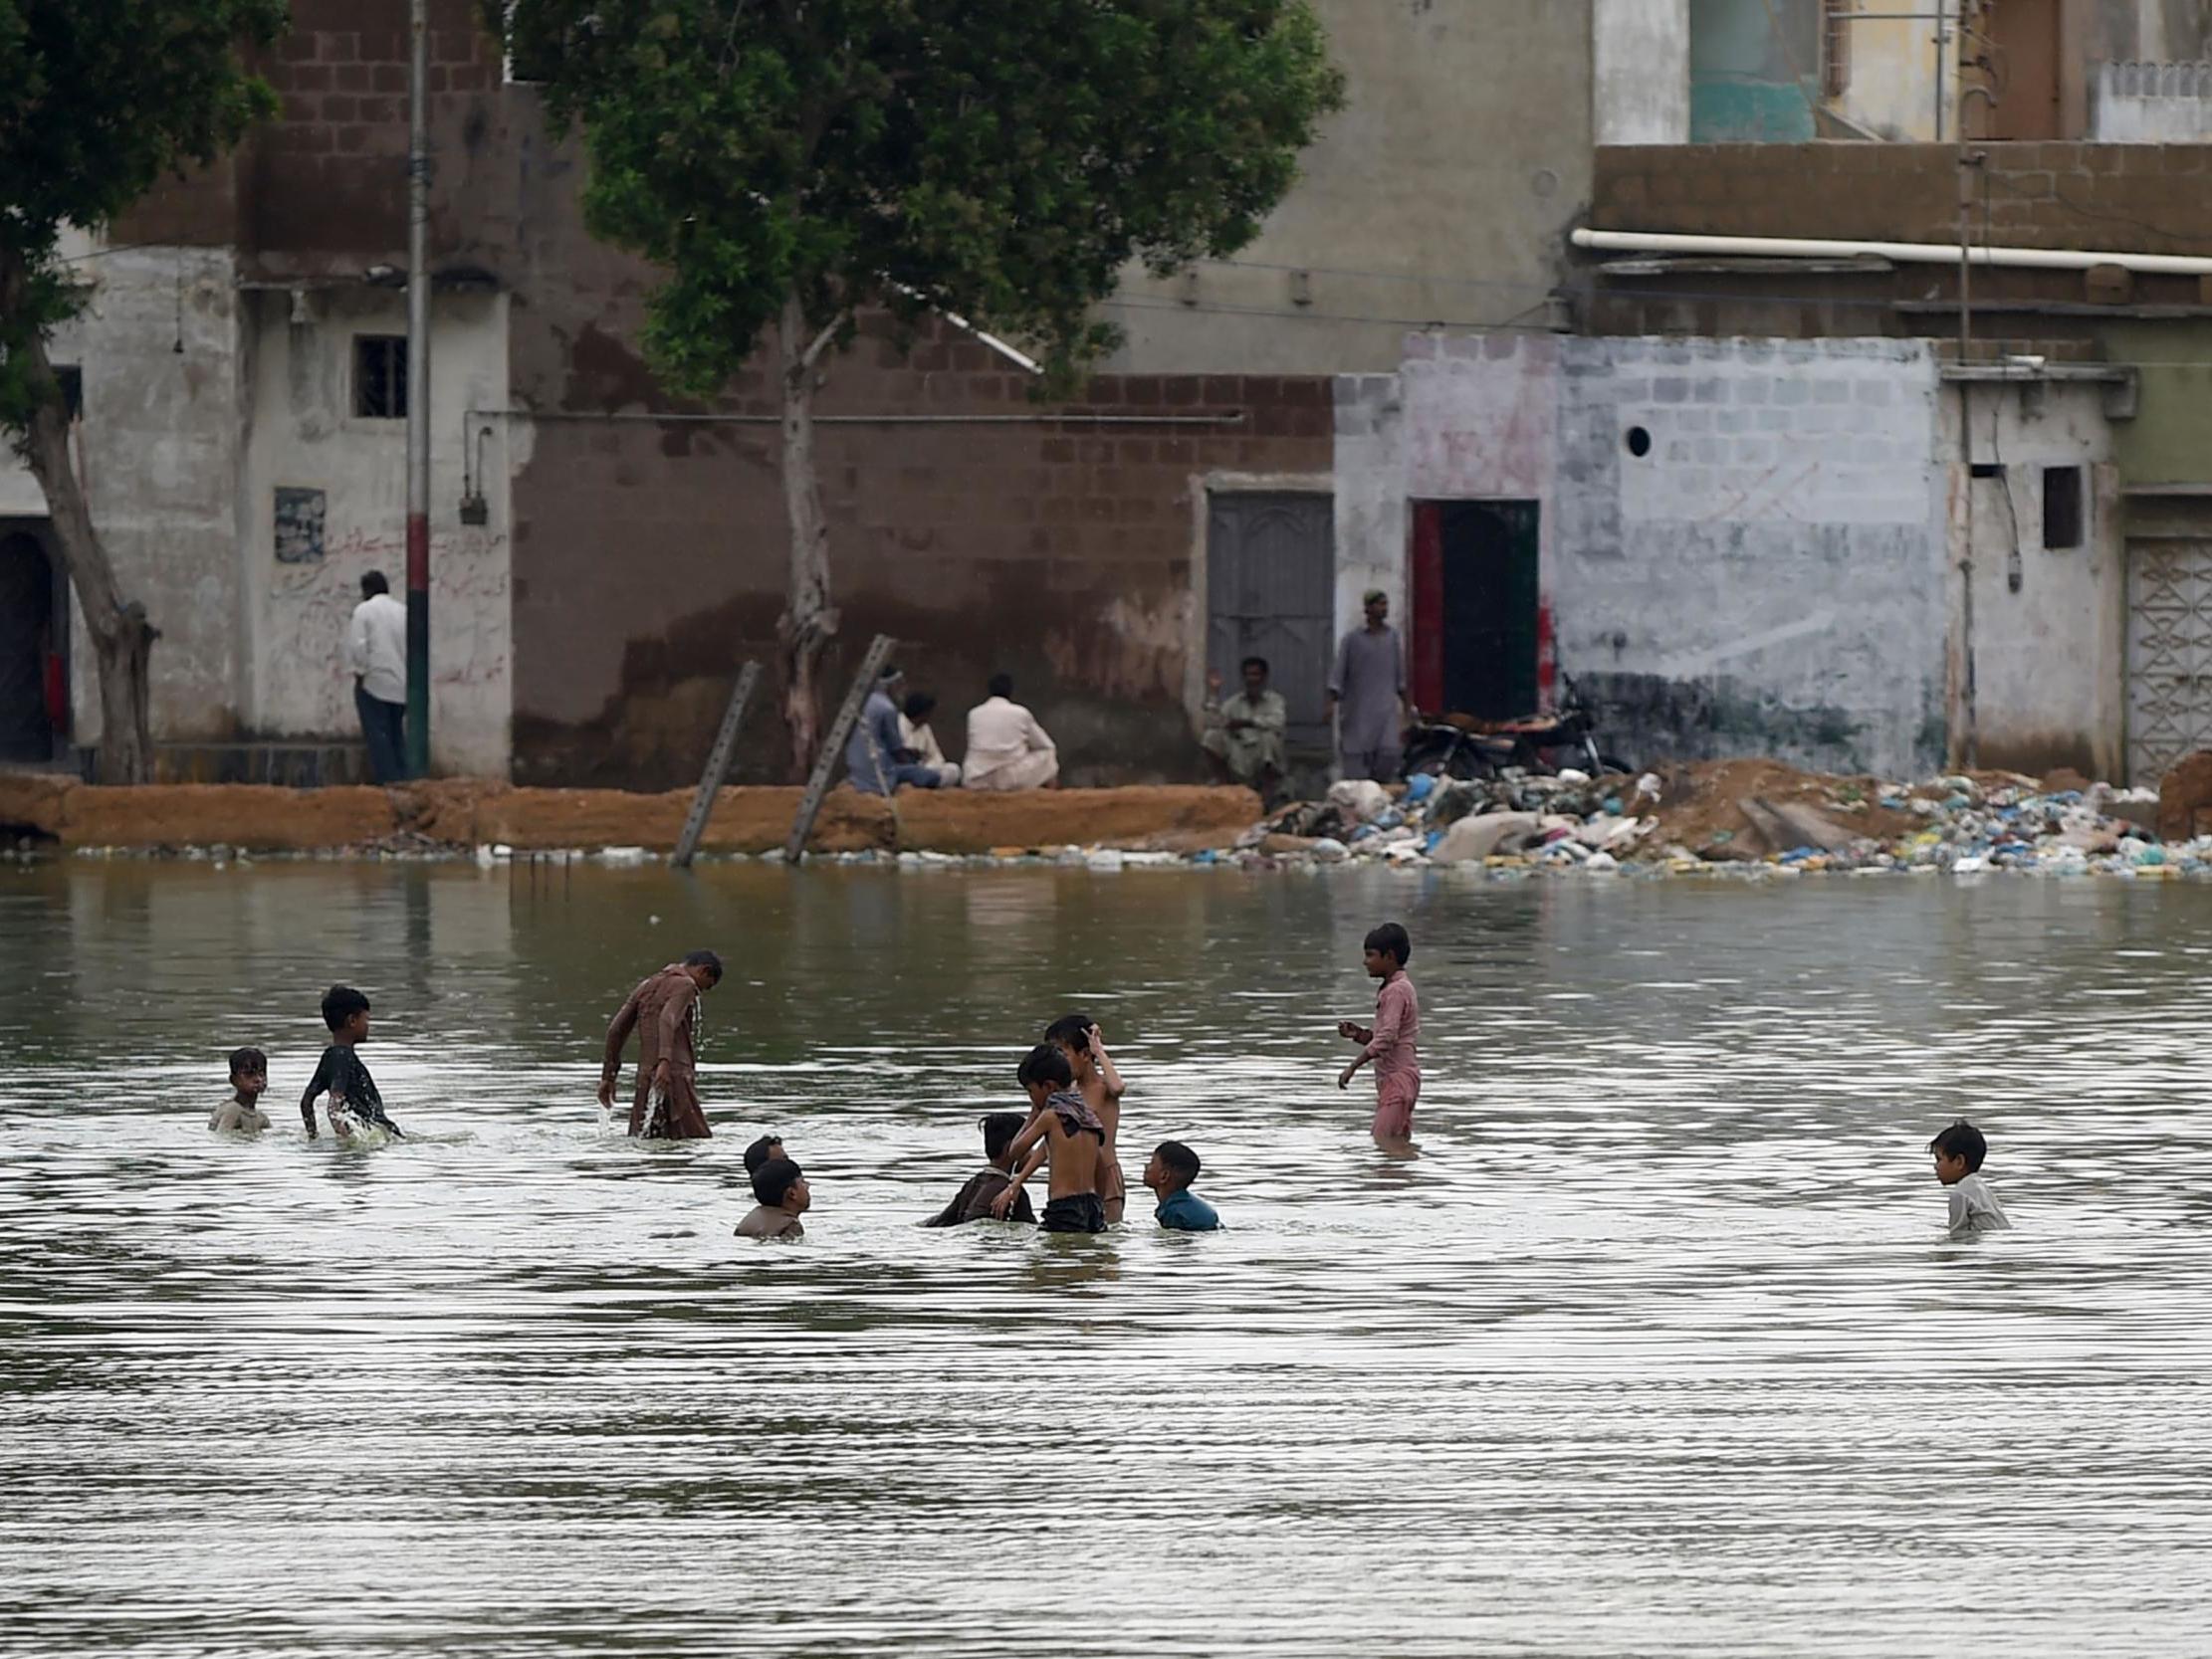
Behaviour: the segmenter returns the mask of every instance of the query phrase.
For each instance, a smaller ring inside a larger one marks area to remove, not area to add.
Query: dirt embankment
[[[672,848],[692,800],[692,790],[642,795],[619,790],[519,788],[473,780],[440,780],[390,788],[344,787],[303,790],[251,785],[91,786],[43,774],[0,773],[0,831],[32,834],[67,847],[158,848],[225,845],[259,851],[309,851],[398,844],[460,847],[504,843],[523,850],[635,846],[661,852]],[[826,799],[807,846],[821,853],[873,849],[959,853],[1071,845],[1127,848],[1227,846],[1260,815],[1257,797],[1242,788],[1142,787],[1001,794],[956,790],[902,793],[893,804],[840,787]],[[722,789],[701,845],[708,852],[765,852],[782,847],[802,794],[796,786]]]

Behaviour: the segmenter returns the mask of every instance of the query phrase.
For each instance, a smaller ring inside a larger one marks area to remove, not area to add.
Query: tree
[[[87,293],[58,251],[65,226],[100,231],[170,170],[211,162],[277,104],[273,92],[246,69],[240,48],[274,41],[286,22],[286,0],[0,0],[0,426],[36,477],[46,497],[57,542],[96,650],[103,722],[98,773],[102,782],[143,782],[150,773],[147,669],[153,630],[141,603],[125,600],[70,463],[67,416],[46,344],[53,330],[83,310]]]
[[[1244,246],[1295,178],[1296,157],[1343,93],[1308,0],[509,0],[491,5],[511,51],[546,80],[553,117],[582,127],[591,168],[583,203],[591,232],[663,266],[667,279],[649,299],[644,345],[657,370],[681,393],[711,397],[770,339],[781,398],[781,472],[789,534],[787,594],[779,625],[786,719],[798,766],[810,765],[818,741],[815,679],[821,651],[837,627],[814,459],[813,398],[862,311],[886,310],[909,328],[937,310],[1030,345],[1060,391],[1118,339],[1092,312],[1133,258],[1160,274]]]

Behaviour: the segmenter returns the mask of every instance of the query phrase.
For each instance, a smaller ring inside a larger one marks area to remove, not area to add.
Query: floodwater
[[[0,1648],[8,1654],[1830,1654],[2204,1652],[2212,1562],[2212,1116],[2205,1111],[2212,889],[2022,880],[1481,884],[1446,872],[1219,873],[591,868],[546,879],[459,866],[69,863],[0,869]],[[1195,1142],[1228,1231],[1163,1236],[1142,1204],[1105,1240],[915,1228],[979,1162],[976,1115],[1018,1103],[1010,1072],[1032,1032],[1071,1005],[1097,1014],[1131,1082],[1123,1136],[1132,1179],[1158,1138]],[[733,965],[708,1005],[703,1077],[718,1140],[645,1148],[606,1132],[591,1101],[603,1023],[637,976],[702,943]],[[1373,1090],[1337,1091],[1335,1021],[1371,1005],[1359,937],[1393,916],[1412,927],[1426,1035],[1418,1161],[1384,1162],[1365,1136]],[[320,1050],[319,992],[336,978],[367,988],[378,1020],[366,1057],[410,1142],[369,1152],[303,1141],[295,1103]],[[1956,1113],[1981,1122],[2015,1233],[1951,1245],[1922,1143]],[[744,1143],[764,1125],[781,1129],[815,1191],[802,1243],[738,1241]],[[206,1134],[230,1046],[270,1050],[276,1131],[254,1142]]]

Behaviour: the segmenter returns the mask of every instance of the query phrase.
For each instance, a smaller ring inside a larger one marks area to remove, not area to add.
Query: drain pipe
[[[1955,265],[1962,259],[1958,244],[1837,239],[1818,239],[1610,230],[1581,227],[1569,234],[1573,246],[1594,251],[1790,259],[1883,258],[1896,263]],[[2111,264],[2144,275],[2212,276],[2212,257],[1981,245],[1968,250],[1969,263],[1983,267],[2076,271]]]

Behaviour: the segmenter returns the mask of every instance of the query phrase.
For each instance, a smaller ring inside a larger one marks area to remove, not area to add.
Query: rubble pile
[[[1764,875],[1824,871],[1969,874],[1999,869],[2051,874],[2185,875],[2212,870],[2212,833],[2168,844],[2157,837],[2158,792],[1999,772],[1946,775],[1915,784],[1800,772],[1775,761],[1698,762],[1636,775],[1516,774],[1468,782],[1423,776],[1392,788],[1369,782],[1338,782],[1324,800],[1289,805],[1244,833],[1230,857],[1239,863],[1380,861],[1397,865],[1476,865],[1488,871],[1673,872],[1733,870]]]

